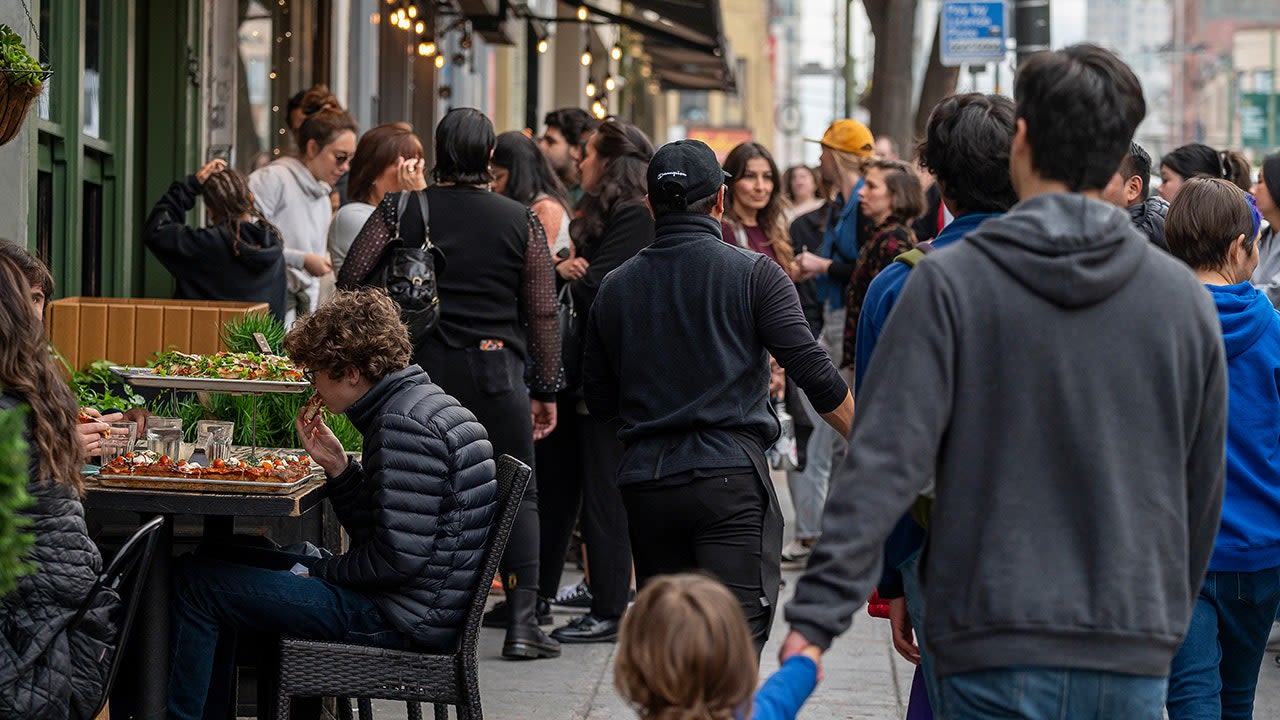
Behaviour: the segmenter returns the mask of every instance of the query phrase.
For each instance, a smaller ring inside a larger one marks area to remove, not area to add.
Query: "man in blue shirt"
[[[970,93],[947,97],[933,109],[919,155],[921,164],[934,174],[945,205],[955,217],[932,242],[934,250],[957,242],[987,219],[1004,213],[1017,202],[1009,174],[1009,151],[1015,127],[1015,104],[1005,96]],[[885,544],[885,570],[878,589],[882,597],[889,600],[894,645],[906,659],[923,664],[926,682],[932,692],[931,657],[920,649],[924,614],[923,597],[919,591],[918,562],[925,531],[910,513],[903,516]],[[912,265],[898,261],[882,271],[870,285],[859,316],[855,349],[855,394],[860,389],[878,339],[908,277]]]

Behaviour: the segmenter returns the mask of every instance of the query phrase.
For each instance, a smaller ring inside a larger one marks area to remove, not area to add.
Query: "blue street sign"
[[[1005,57],[1006,39],[1006,3],[1002,1],[992,2],[963,2],[955,0],[944,0],[941,12],[941,36],[940,45],[942,65],[957,66],[968,64],[983,64],[1002,61]]]

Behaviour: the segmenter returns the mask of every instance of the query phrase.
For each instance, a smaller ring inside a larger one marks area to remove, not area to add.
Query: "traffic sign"
[[[941,12],[941,30],[940,47],[942,64],[946,66],[974,65],[1002,61],[1005,56],[1007,27],[1006,20],[1006,3],[1002,1],[988,2],[963,2],[956,0],[944,0]]]

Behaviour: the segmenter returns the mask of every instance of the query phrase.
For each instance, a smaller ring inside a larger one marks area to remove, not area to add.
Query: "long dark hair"
[[[544,195],[552,197],[567,209],[571,209],[568,196],[549,161],[531,138],[518,131],[508,131],[498,135],[492,158],[492,165],[508,170],[508,178],[503,194],[527,206],[532,204],[537,198]]]
[[[31,288],[19,265],[6,256],[0,256],[0,349],[0,388],[22,399],[32,409],[28,418],[32,443],[31,454],[41,480],[48,479],[80,493],[84,485],[81,473],[83,450],[76,433],[78,404],[48,346],[43,329],[31,305]]]
[[[756,222],[762,228],[779,264],[790,273],[794,259],[794,254],[784,216],[782,198],[783,180],[779,174],[778,168],[770,153],[763,145],[753,142],[744,142],[735,147],[728,155],[723,164],[723,170],[731,176],[728,182],[729,190],[725,195],[725,218],[730,226],[736,228],[740,223],[733,211],[734,198],[733,187],[744,175],[749,161],[756,158],[764,159],[767,163],[773,180],[773,189],[766,205],[756,213]]]
[[[655,148],[645,133],[635,126],[615,119],[610,119],[601,123],[589,142],[594,144],[595,151],[605,161],[605,168],[594,192],[584,196],[580,209],[582,215],[571,224],[571,235],[576,246],[581,250],[600,238],[607,220],[621,204],[641,200],[647,193],[646,171]]]
[[[201,186],[201,193],[204,197],[207,210],[214,225],[225,225],[233,238],[232,249],[234,254],[239,255],[239,245],[245,242],[240,234],[241,218],[247,215],[254,218],[276,236],[278,242],[282,242],[280,231],[263,215],[254,202],[253,196],[243,175],[234,169],[226,168],[210,175]]]
[[[493,124],[482,112],[473,108],[456,108],[446,113],[435,130],[435,164],[431,172],[436,182],[451,182],[461,184],[484,184],[492,181],[489,164],[496,140]]]
[[[1218,151],[1201,143],[1192,143],[1178,147],[1166,154],[1161,160],[1161,164],[1185,179],[1189,179],[1200,176],[1225,179],[1246,192],[1250,191],[1251,187],[1249,162],[1240,153],[1228,150]]]

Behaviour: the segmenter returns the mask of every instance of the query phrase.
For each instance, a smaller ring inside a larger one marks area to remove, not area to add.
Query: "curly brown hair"
[[[642,720],[722,720],[751,716],[750,703],[758,672],[755,649],[739,603],[725,587],[712,578],[694,574],[658,576],[648,582],[622,620],[615,666],[615,688]]]
[[[350,368],[356,368],[364,378],[376,382],[389,374],[407,368],[412,356],[412,349],[407,330],[400,317],[399,306],[380,288],[362,288],[357,290],[338,292],[312,314],[299,319],[283,340],[284,352],[297,364],[313,372],[327,372],[331,378],[338,378]]]
[[[49,348],[42,326],[38,321],[30,299],[31,288],[21,267],[6,255],[0,255],[0,349],[0,386],[5,392],[22,399],[31,409],[28,424],[30,429],[31,453],[41,481],[50,480],[81,493],[83,489],[83,479],[80,473],[84,452],[76,433],[78,404]]]

